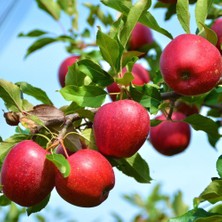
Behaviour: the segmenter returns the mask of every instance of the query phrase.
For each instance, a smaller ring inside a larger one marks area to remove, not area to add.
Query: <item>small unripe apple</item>
[[[155,118],[158,120],[162,120],[162,122],[156,126],[152,127],[151,126],[150,135],[150,141],[154,148],[160,153],[167,156],[171,156],[182,152],[187,148],[190,142],[191,134],[191,132],[190,127],[188,123],[182,121],[186,116],[183,114],[179,112],[174,112],[172,115],[172,120],[167,120],[165,116],[163,114]]]
[[[134,79],[132,81],[133,84],[137,86],[142,86],[150,81],[150,78],[149,71],[145,69],[142,65],[137,63],[133,65],[132,72]],[[120,92],[120,88],[116,82],[113,83],[107,87],[107,89],[109,93],[118,93]],[[120,76],[121,77],[125,76],[124,75],[127,71],[128,70],[124,67]],[[117,100],[116,99],[116,94],[111,94],[110,96],[113,101]]]
[[[64,178],[59,171],[56,171],[56,178],[55,183],[58,194],[66,201],[74,205],[82,207],[92,207],[96,206],[100,204],[107,199],[110,190],[114,187],[115,181],[115,177],[114,172],[111,165],[105,157],[97,151],[88,149],[82,149],[71,155],[68,159],[71,169],[70,173],[68,177]]]
[[[135,154],[141,147],[145,141],[149,132],[150,126],[150,120],[149,115],[147,111],[142,105],[135,101],[126,99],[113,102],[106,104],[99,108],[99,109],[95,115],[94,120],[93,126],[95,139],[98,149],[102,154],[118,158],[129,157]]]
[[[211,28],[214,32],[215,31],[216,34],[218,39],[217,44],[218,45],[216,45],[220,52],[221,54],[222,52],[222,45],[221,47],[222,43],[222,17],[217,19],[216,19],[212,25]]]
[[[52,162],[46,159],[46,155],[48,152],[36,143],[30,140],[25,140],[20,142],[12,148],[6,157],[3,163],[1,173],[1,182],[3,186],[3,194],[11,200],[19,205],[29,207],[37,204],[47,197],[50,193],[54,187],[55,183],[55,168]]]
[[[68,67],[74,64],[80,57],[75,55],[71,56],[65,59],[61,64],[58,71],[58,75],[59,81],[61,86],[64,87],[65,85],[65,77],[68,71]]]
[[[193,114],[198,114],[199,112],[199,107],[198,109],[197,105],[193,104],[189,104],[185,102],[181,101],[177,101],[175,104],[175,107],[176,111],[180,112],[187,116],[189,116]]]
[[[145,52],[145,47],[153,43],[154,40],[153,37],[151,30],[146,26],[138,22],[135,26],[131,34],[129,41],[129,50],[133,50]]]
[[[177,37],[170,42],[164,49],[160,58],[160,68],[164,81],[178,94],[190,96],[202,94],[207,92],[214,88],[217,84],[221,76],[222,72],[222,60],[221,55],[218,49],[206,39],[200,36],[192,34],[182,34]]]

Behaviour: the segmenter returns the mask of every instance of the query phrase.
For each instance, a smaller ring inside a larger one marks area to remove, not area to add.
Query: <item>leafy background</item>
[[[122,217],[127,221],[138,211],[122,200],[121,195],[137,192],[144,196],[151,192],[152,187],[158,182],[164,183],[163,190],[168,193],[172,193],[178,190],[182,190],[184,195],[185,202],[192,206],[192,201],[193,197],[198,196],[210,181],[210,176],[218,176],[215,164],[220,152],[216,151],[210,146],[204,133],[193,131],[191,143],[187,151],[177,156],[169,158],[159,155],[147,142],[139,152],[149,163],[151,176],[153,180],[151,184],[140,184],[122,174],[118,171],[116,171],[117,178],[116,185],[107,201],[97,208],[91,209],[83,209],[72,206],[62,200],[54,192],[50,200],[49,208],[57,209],[62,206],[66,213],[74,218],[78,221],[112,221],[111,212],[128,212]],[[24,58],[28,46],[32,43],[32,39],[21,38],[17,39],[17,34],[21,32],[27,32],[31,30],[39,28],[47,30],[50,29],[52,33],[61,33],[60,26],[53,21],[50,17],[38,9],[34,1],[21,24],[15,29],[13,35],[9,36],[8,44],[0,54],[0,77],[9,81],[16,82],[25,81],[46,91],[49,96],[55,105],[59,107],[64,104],[64,100],[56,90],[60,88],[57,77],[57,70],[62,60],[68,56],[64,49],[63,43],[54,43],[25,59]],[[152,12],[155,17],[159,19],[157,22],[175,36],[184,32],[175,18],[171,21],[167,23],[164,22],[164,11],[160,9]],[[0,134],[4,139],[13,134],[13,129],[6,125],[2,115],[0,117]],[[166,37],[153,31],[155,38],[163,48],[170,40]],[[196,28],[194,18],[191,16],[191,32],[194,33]],[[84,17],[80,16],[79,28],[83,30],[85,26],[84,23]],[[80,13],[84,15],[87,9],[80,7]],[[34,216],[31,216],[24,221],[34,221]],[[61,23],[66,24],[68,22],[64,16]],[[4,110],[4,104],[0,100],[0,108]],[[90,28],[95,37],[97,30]],[[100,1],[91,0],[94,5]],[[43,213],[47,214],[47,209],[43,209]],[[222,143],[218,143],[217,145],[218,149]],[[31,97],[30,101],[36,102]],[[78,1],[80,5],[83,1]],[[190,9],[194,12],[194,7]],[[106,102],[109,102],[108,97]]]

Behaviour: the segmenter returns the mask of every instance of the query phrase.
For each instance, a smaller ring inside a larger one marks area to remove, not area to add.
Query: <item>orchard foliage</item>
[[[71,22],[65,25],[61,34],[53,34],[49,31],[36,29],[26,33],[20,33],[19,37],[33,38],[33,44],[28,47],[25,58],[50,44],[62,41],[68,53],[79,56],[78,60],[68,68],[68,72],[65,78],[65,86],[58,90],[65,101],[63,107],[55,107],[45,91],[26,82],[18,82],[14,83],[0,79],[0,98],[4,101],[7,111],[4,115],[7,124],[15,128],[15,134],[0,143],[0,164],[2,165],[6,156],[15,144],[25,140],[33,140],[51,153],[46,156],[57,168],[62,174],[65,179],[70,173],[70,166],[68,160],[56,152],[56,148],[61,144],[66,154],[66,149],[75,152],[82,148],[98,149],[95,140],[93,130],[94,116],[109,95],[106,88],[114,82],[119,85],[120,91],[116,96],[117,100],[126,99],[131,99],[142,105],[149,114],[156,115],[161,111],[171,122],[172,113],[177,110],[177,102],[184,103],[189,106],[196,106],[198,111],[205,106],[208,110],[206,116],[198,112],[186,116],[182,121],[188,124],[195,130],[205,132],[212,147],[215,148],[221,137],[220,133],[222,109],[222,94],[221,79],[213,89],[203,94],[194,96],[183,96],[174,92],[164,81],[160,71],[159,60],[163,50],[156,39],[150,44],[144,46],[143,50],[137,50],[131,51],[129,43],[132,31],[138,22],[163,35],[167,39],[172,40],[176,37],[158,23],[158,19],[153,16],[149,9],[162,8],[167,23],[175,14],[184,31],[183,33],[191,34],[190,21],[190,9],[192,5],[195,9],[196,33],[191,33],[204,37],[212,44],[217,45],[217,34],[210,28],[213,21],[222,15],[222,3],[217,0],[177,0],[177,3],[166,3],[148,0],[139,0],[132,3],[131,0],[101,0],[101,4],[95,5],[88,3],[83,4],[89,13],[85,18],[87,25],[83,30],[78,29],[79,23],[78,1],[68,0],[36,0],[39,8],[53,18],[56,22],[60,22],[61,15],[67,16]],[[222,198],[222,162],[220,156],[216,164],[218,174],[200,195],[194,199],[193,209],[183,215],[175,214],[176,217],[169,220],[171,222],[193,221],[197,222],[204,221],[222,221],[222,216],[219,202]],[[106,157],[111,164],[126,175],[132,177],[140,183],[150,183],[152,179],[149,170],[149,165],[138,152],[129,158],[120,158]],[[141,86],[132,83],[133,77],[132,68],[135,63],[142,61],[148,68],[151,81]],[[44,201],[27,209],[28,214],[39,211],[47,205],[49,196]],[[200,204],[207,201],[212,204],[212,209],[207,211]],[[27,95],[35,98],[40,103],[32,105],[27,99]],[[11,202],[2,194],[0,198],[0,205]],[[161,120],[151,119],[151,127],[161,124]],[[90,27],[97,26],[97,32],[95,37],[90,32]],[[115,10],[119,17],[115,17],[109,13],[110,9]],[[123,67],[127,67],[127,71],[123,76],[121,74]]]

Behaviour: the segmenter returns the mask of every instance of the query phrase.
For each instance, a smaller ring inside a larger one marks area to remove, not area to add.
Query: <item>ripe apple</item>
[[[217,19],[216,19],[212,25],[211,28],[214,32],[215,31],[216,34],[218,38],[217,45],[216,45],[222,55],[222,46],[221,48],[222,40],[222,17]]]
[[[150,126],[150,120],[149,115],[147,111],[142,105],[135,101],[126,99],[113,102],[104,105],[96,112],[94,119],[93,127],[94,131],[95,141],[99,151],[103,154],[108,156],[117,157],[115,158],[129,157],[136,153],[141,147],[145,141],[149,132]]]
[[[132,73],[134,78],[132,81],[133,84],[137,86],[141,86],[149,82],[150,80],[150,76],[148,70],[147,70],[140,64],[134,64],[132,69]],[[118,93],[120,92],[120,88],[116,82],[113,83],[107,87],[108,92],[110,93]],[[127,69],[124,67],[120,76],[122,78],[127,71]],[[113,101],[117,100],[116,99],[116,95],[114,94],[113,95],[111,94],[110,96]]]
[[[151,30],[146,26],[138,22],[135,26],[131,34],[129,41],[129,50],[134,50],[139,51],[146,52],[146,46],[147,46],[153,43],[154,40],[153,37]]]
[[[25,140],[15,145],[10,151],[6,157],[3,163],[1,173],[1,182],[3,186],[3,192],[9,199],[22,206],[30,207],[40,202],[49,195],[54,187],[55,183],[55,168],[52,162],[46,159],[47,151],[40,146],[36,143],[30,140]]]
[[[177,111],[182,113],[186,115],[187,116],[189,116],[193,114],[198,114],[199,112],[199,108],[194,104],[189,104],[185,102],[181,101],[177,101],[175,104],[175,107]]]
[[[160,153],[167,156],[171,156],[182,152],[187,148],[190,142],[191,134],[191,132],[189,124],[181,121],[187,116],[179,112],[174,112],[172,116],[172,120],[166,120],[165,116],[163,114],[157,117],[155,118],[159,120],[163,120],[161,123],[156,126],[152,127],[151,126],[150,135],[150,141],[154,148]]]
[[[178,94],[190,96],[202,94],[207,92],[214,88],[218,82],[221,76],[222,72],[222,60],[221,55],[217,48],[212,44],[204,38],[200,36],[192,34],[182,34],[177,37],[170,42],[164,49],[160,58],[160,69],[165,82]]]
[[[64,87],[65,85],[65,77],[68,71],[68,67],[74,64],[80,57],[75,55],[71,56],[65,59],[61,64],[58,71],[58,75],[59,81],[61,86]]]
[[[114,172],[111,165],[105,157],[97,151],[88,149],[82,149],[71,155],[68,159],[71,169],[70,175],[68,177],[64,178],[59,171],[56,171],[56,176],[55,183],[56,189],[59,195],[66,201],[74,205],[82,207],[92,207],[96,206],[100,204],[107,199],[110,190],[114,187],[115,181],[115,177]]]

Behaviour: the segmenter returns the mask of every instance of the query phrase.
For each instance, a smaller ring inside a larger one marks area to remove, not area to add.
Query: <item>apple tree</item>
[[[61,35],[54,35],[48,31],[36,29],[26,33],[20,33],[19,37],[33,38],[33,43],[27,50],[25,58],[50,44],[58,42],[62,42],[70,57],[66,58],[61,65],[57,77],[61,87],[58,91],[66,102],[62,107],[55,107],[45,91],[26,82],[10,82],[5,79],[0,79],[0,97],[4,102],[6,111],[4,115],[6,123],[15,128],[15,133],[8,138],[0,141],[1,191],[0,202],[3,206],[11,201],[26,208],[29,214],[38,212],[47,205],[51,192],[54,187],[60,196],[69,203],[82,207],[94,207],[106,200],[115,184],[114,167],[140,183],[152,183],[149,165],[138,152],[144,143],[148,142],[160,153],[167,156],[172,156],[182,152],[189,146],[191,129],[205,132],[211,146],[215,147],[221,136],[220,132],[222,108],[221,102],[222,94],[221,86],[222,64],[221,54],[222,34],[222,3],[217,0],[161,0],[157,1],[145,0],[132,1],[128,0],[101,0],[101,4],[95,5],[88,3],[83,3],[89,13],[86,17],[87,27],[80,32],[78,28],[79,11],[77,1],[67,0],[48,1],[35,0],[40,9],[59,22],[62,14],[68,17],[70,22]],[[220,201],[222,197],[222,157],[219,156],[216,165],[218,175],[194,200],[193,209],[189,210],[185,208],[168,221],[222,221]],[[165,15],[165,22],[169,22],[174,15],[185,32],[175,37],[160,24],[150,11],[151,7],[153,10],[161,8]],[[152,30],[169,39],[169,44],[163,48],[153,36]],[[196,32],[191,34],[190,21],[190,6],[195,7]],[[209,202],[212,206],[209,211],[199,205],[204,202]],[[40,102],[34,105],[27,99],[31,96]],[[96,27],[96,37],[90,32],[88,27]],[[115,10],[118,16],[114,17],[109,10]],[[203,107],[207,108],[208,112],[202,115]],[[107,97],[111,99],[110,103],[104,104]]]

